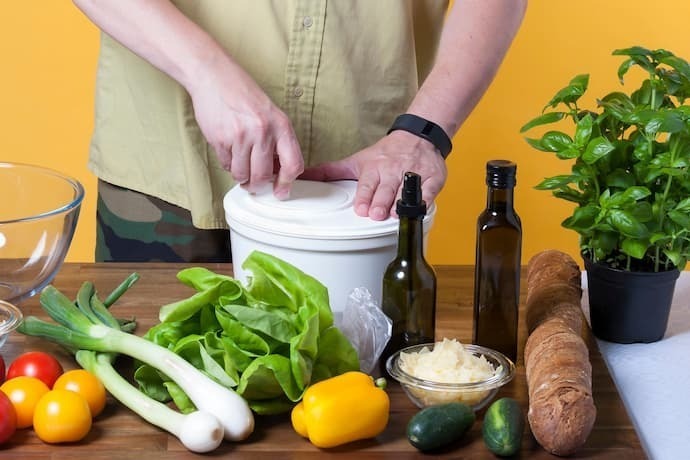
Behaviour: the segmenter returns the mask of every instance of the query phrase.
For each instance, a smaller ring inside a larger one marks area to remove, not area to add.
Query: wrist
[[[452,143],[447,133],[438,125],[432,121],[410,113],[406,113],[398,116],[389,130],[388,134],[394,131],[400,130],[405,131],[430,142],[441,155],[445,159],[452,149]]]

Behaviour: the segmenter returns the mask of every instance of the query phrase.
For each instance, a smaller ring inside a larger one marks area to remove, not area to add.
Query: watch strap
[[[389,130],[388,134],[396,130],[403,130],[422,138],[432,143],[440,153],[444,159],[448,156],[452,148],[452,143],[449,137],[443,129],[435,123],[413,114],[406,113],[398,116]]]

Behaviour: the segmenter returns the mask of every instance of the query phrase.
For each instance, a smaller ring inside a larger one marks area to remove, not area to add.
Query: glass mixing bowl
[[[0,237],[0,299],[14,304],[35,294],[52,281],[63,262],[72,240],[84,194],[83,186],[76,180],[53,170],[42,167],[24,164],[0,162]]]

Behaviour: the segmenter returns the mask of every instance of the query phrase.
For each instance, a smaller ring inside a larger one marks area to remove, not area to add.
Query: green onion
[[[82,367],[98,377],[112,396],[150,423],[168,431],[177,437],[189,451],[204,453],[211,451],[218,447],[223,439],[223,427],[215,416],[206,412],[197,411],[186,414],[182,414],[149,397],[134,387],[115,370],[112,364],[115,355],[84,350],[76,352],[76,360]]]
[[[46,287],[41,294],[40,302],[46,312],[57,324],[50,323],[32,316],[26,317],[19,329],[24,334],[41,337],[60,344],[75,352],[79,350],[87,350],[109,354],[125,354],[154,367],[174,381],[187,395],[199,411],[210,413],[222,424],[225,440],[243,440],[253,431],[254,425],[253,415],[246,401],[232,390],[221,385],[197,369],[181,357],[169,350],[138,336],[123,332],[122,327],[131,328],[131,322],[116,319],[107,308],[108,302],[100,302],[91,283],[84,283],[77,296],[77,301],[73,302],[53,286]],[[118,299],[127,287],[117,289],[107,299]],[[133,281],[128,282],[121,285],[129,287]],[[129,395],[132,399],[136,399],[134,395]],[[119,388],[118,383],[112,384]]]
[[[117,287],[108,295],[103,303],[107,307],[109,307],[127,291],[139,278],[138,273],[132,273]]]

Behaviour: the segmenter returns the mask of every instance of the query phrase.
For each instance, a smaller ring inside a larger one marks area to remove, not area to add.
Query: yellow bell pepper
[[[385,390],[377,386],[371,376],[357,371],[351,371],[313,384],[305,391],[302,401],[293,408],[291,415],[292,424],[295,431],[302,436],[309,439],[315,446],[322,448],[334,447],[357,440],[372,438],[380,434],[386,428],[389,418],[390,400]]]

